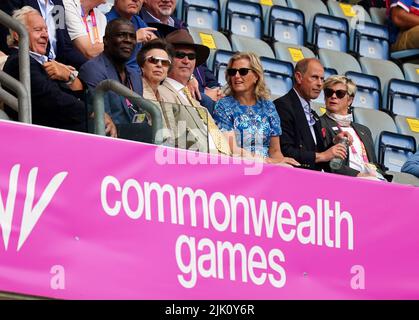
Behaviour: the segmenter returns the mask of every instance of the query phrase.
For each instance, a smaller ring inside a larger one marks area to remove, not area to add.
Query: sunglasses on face
[[[196,58],[196,53],[188,53],[180,51],[176,51],[175,56],[176,58],[181,59],[185,59],[183,58],[188,57],[189,60],[195,60]]]
[[[245,76],[253,69],[245,68],[236,69],[234,68],[228,68],[227,71],[228,76],[233,77],[231,76],[235,76],[238,71],[240,76]]]
[[[152,64],[156,65],[160,62],[163,67],[169,67],[171,65],[171,61],[168,59],[160,57],[150,56],[145,57],[146,61]]]
[[[325,88],[324,91],[325,96],[328,98],[332,97],[334,93],[338,99],[342,99],[343,98],[347,95],[347,91],[345,90],[334,90],[329,88]]]

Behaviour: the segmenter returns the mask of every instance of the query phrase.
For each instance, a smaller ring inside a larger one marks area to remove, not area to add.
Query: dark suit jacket
[[[366,150],[367,155],[369,162],[373,163],[380,169],[379,164],[378,166],[374,149],[374,145],[370,129],[363,125],[356,123],[352,122],[351,126],[355,131],[364,145]],[[333,139],[341,130],[336,122],[324,114],[321,118],[321,123],[323,128],[325,145],[327,149],[328,148],[333,146]],[[357,176],[358,171],[349,167],[349,152],[348,155],[344,162],[343,166],[338,170],[331,170],[332,172],[344,175],[353,176]],[[383,174],[382,170],[379,172]]]
[[[89,97],[91,95],[98,84],[102,81],[108,79],[120,81],[117,71],[111,61],[106,56],[104,52],[98,56],[90,60],[83,65],[79,72],[79,78],[89,87]],[[105,110],[112,118],[115,124],[128,124],[132,122],[132,113],[129,109],[125,98],[120,96],[110,90],[109,92],[105,94]],[[133,87],[133,91],[142,96],[143,91],[141,78],[138,72],[134,72],[132,69],[126,68]]]
[[[325,150],[321,132],[321,126],[319,118],[316,112],[312,111],[316,121],[314,127],[317,143],[316,145],[313,138],[302,106],[298,96],[292,88],[287,94],[275,100],[274,102],[281,121],[282,134],[280,138],[282,152],[285,156],[294,158],[296,160],[301,163],[301,167],[309,169],[330,171],[325,164],[315,164],[315,152],[322,152]]]
[[[50,79],[41,64],[31,57],[30,60],[31,86],[32,112],[32,123],[46,126],[71,130],[80,131],[86,131],[86,112],[85,103],[75,96],[71,90],[65,89],[65,85],[55,80]],[[3,71],[7,73],[16,79],[19,79],[19,61],[17,52],[11,54],[4,67]],[[8,108],[8,114],[13,118],[17,115]],[[79,97],[83,96],[81,92]]]
[[[65,28],[57,28],[56,31],[57,49],[56,56],[56,60],[62,63],[73,66],[77,69],[79,69],[83,63],[84,63],[88,60],[76,49],[75,49],[69,36],[67,29],[65,25],[65,20],[59,22],[63,24]],[[0,4],[0,9],[6,12],[7,14],[12,15],[13,11],[20,8],[24,6],[30,6],[41,12],[38,4],[37,0],[2,0]],[[8,54],[8,48],[7,48],[4,28],[5,27],[1,26],[2,30],[0,33],[1,50]],[[64,11],[64,8],[62,0],[52,0],[56,6],[61,6]],[[65,19],[64,15],[61,19]],[[57,12],[63,12],[62,10]],[[47,52],[49,52],[49,48]]]

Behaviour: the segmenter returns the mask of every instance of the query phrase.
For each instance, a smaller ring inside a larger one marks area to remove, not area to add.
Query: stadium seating
[[[415,137],[417,143],[419,148],[419,118],[415,118],[402,116],[397,114],[394,118],[397,128],[398,132],[402,134],[409,135]]]
[[[241,36],[233,34],[231,37],[231,42],[233,51],[248,51],[256,53],[259,56],[263,56],[271,58],[276,58],[270,46],[265,42],[259,39],[252,38],[244,36]]]
[[[189,27],[189,31],[195,43],[200,44],[207,45],[210,49],[210,55],[207,61],[207,65],[212,69],[214,56],[215,51],[219,49],[224,50],[231,51],[232,49],[229,41],[223,33],[209,29],[205,29]]]
[[[361,72],[361,68],[357,60],[352,56],[346,53],[332,50],[324,49],[319,49],[319,58],[321,62],[325,67],[330,68],[336,69],[338,73],[342,75],[349,71]]]
[[[419,85],[418,83],[394,79],[392,79],[389,84],[388,89],[388,98],[387,109],[391,114],[395,114],[410,117],[419,118]]]
[[[419,82],[419,64],[406,63],[404,64],[403,65],[403,71],[405,75],[405,79],[409,81],[418,82]]]
[[[390,51],[389,36],[389,32],[387,27],[377,24],[369,23],[365,22],[365,23],[357,25],[354,31],[354,47],[353,49],[358,55],[377,59],[381,59],[388,60]]]
[[[273,38],[273,40],[297,45],[304,45],[306,37],[305,32],[304,16],[303,12],[299,10],[281,6],[272,6],[272,7],[269,13],[268,19],[265,19],[265,34]]]
[[[260,4],[241,0],[228,0],[226,4],[225,15],[225,27],[227,31],[233,34],[238,35],[261,39],[263,33],[263,16],[262,9]]]
[[[182,20],[187,22],[188,26],[202,28],[217,30],[220,28],[220,22],[221,18],[220,15],[219,0],[183,0],[182,13]]]
[[[227,67],[227,65],[230,59],[234,54],[235,53],[231,51],[221,50],[216,50],[214,54],[213,65],[212,69],[217,80],[222,86],[226,84],[225,75],[225,71]]]
[[[357,91],[352,104],[353,107],[359,107],[372,109],[379,110],[382,104],[381,87],[379,78],[377,77],[358,72],[348,71],[345,75],[354,81],[357,87]]]
[[[303,46],[293,45],[279,42],[275,42],[274,45],[275,54],[276,58],[281,60],[290,62],[294,65],[300,60],[304,58],[314,58],[315,54],[308,48]]]
[[[410,156],[416,152],[416,142],[414,137],[386,131],[382,131],[379,136],[379,143],[378,162],[383,165],[391,171],[400,172],[403,165]]]
[[[292,63],[269,58],[261,57],[261,62],[264,69],[265,76],[265,80],[267,84],[271,91],[272,96],[271,99],[273,100],[286,94],[293,86],[293,67]]]
[[[371,20],[373,23],[382,25],[386,25],[387,16],[386,15],[386,8],[381,8],[371,7],[369,10],[369,15],[370,13]]]
[[[347,52],[349,44],[348,28],[348,24],[345,19],[323,14],[316,14],[313,21],[313,44],[318,48],[324,48],[338,51]]]

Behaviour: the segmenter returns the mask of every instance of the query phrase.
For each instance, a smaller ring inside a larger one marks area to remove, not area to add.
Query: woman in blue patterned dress
[[[283,157],[280,147],[280,136],[281,134],[280,119],[273,103],[268,100],[270,95],[269,90],[265,83],[263,69],[259,59],[254,53],[237,53],[229,61],[226,73],[226,79],[228,86],[226,93],[226,97],[218,101],[214,109],[214,120],[229,142],[233,154],[245,157],[255,157],[263,160],[268,163],[285,163],[298,166],[298,162],[292,158]]]

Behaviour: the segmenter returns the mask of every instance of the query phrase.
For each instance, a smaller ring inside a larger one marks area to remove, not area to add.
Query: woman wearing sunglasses
[[[353,139],[352,143],[348,148],[347,156],[341,168],[336,170],[331,171],[343,175],[362,177],[381,180],[385,180],[384,175],[376,163],[376,159],[371,131],[365,126],[353,122],[353,118],[350,109],[352,103],[356,92],[356,84],[350,79],[344,76],[335,75],[330,77],[325,81],[323,86],[326,108],[326,113],[321,117],[322,131],[325,142],[327,148],[334,145],[333,141],[338,133],[345,131],[351,135]]]
[[[174,54],[174,50],[172,46],[162,39],[156,39],[144,44],[138,54],[137,58],[137,62],[142,71],[143,91],[143,98],[156,101],[161,101],[159,90],[160,84],[166,79]]]
[[[227,67],[226,75],[226,79],[228,86],[226,92],[226,97],[218,101],[214,110],[214,119],[221,130],[225,135],[234,154],[244,157],[252,157],[261,158],[268,163],[285,163],[297,166],[300,164],[293,159],[284,157],[280,148],[280,138],[281,133],[280,120],[273,103],[269,100],[270,94],[265,82],[263,70],[260,60],[254,53],[237,53],[230,60]]]

